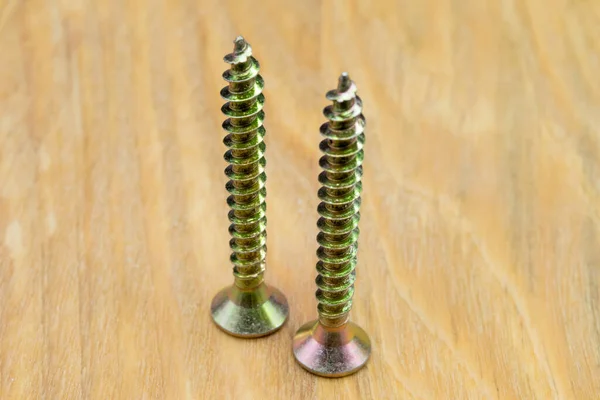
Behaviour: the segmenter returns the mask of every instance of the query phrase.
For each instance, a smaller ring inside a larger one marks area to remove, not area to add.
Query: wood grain
[[[232,398],[265,399],[359,398],[395,399],[599,399],[600,387],[600,2],[569,0],[276,1],[106,0],[5,0],[0,3],[0,349],[0,399]],[[347,70],[358,84],[368,122],[357,290],[352,317],[370,333],[375,350],[368,367],[350,378],[329,380],[307,374],[292,360],[291,337],[300,324],[315,316],[314,281],[319,128],[325,91],[333,87],[341,70]],[[246,341],[226,336],[211,323],[207,307],[215,291],[231,282],[220,104],[222,57],[240,32],[252,43],[266,82],[269,231],[268,280],[288,294],[292,318],[280,332],[265,339]]]

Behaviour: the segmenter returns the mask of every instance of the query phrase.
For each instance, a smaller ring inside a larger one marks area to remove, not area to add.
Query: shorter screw
[[[320,131],[325,138],[319,146],[325,155],[320,159],[320,165],[323,170],[318,178],[322,186],[318,194],[322,201],[317,208],[320,216],[317,224],[320,230],[317,239],[319,244],[316,282],[319,318],[304,325],[297,331],[293,341],[293,351],[297,361],[310,372],[327,377],[339,377],[351,374],[363,367],[370,356],[371,348],[370,339],[363,329],[348,320],[354,290],[359,218],[363,153],[365,120],[362,114],[362,102],[356,94],[356,86],[344,72],[340,77],[337,88],[328,92],[326,97],[334,103],[324,109],[324,115],[330,120],[321,126]]]
[[[263,79],[259,74],[259,63],[252,55],[252,47],[240,36],[234,42],[234,51],[223,58],[231,67],[222,76],[229,84],[220,91],[226,101],[221,110],[227,117],[222,126],[229,133],[223,141],[229,149],[224,156],[229,165],[224,172],[230,179],[226,186],[230,194],[227,201],[230,208],[229,217],[231,224],[229,230],[231,237],[230,245],[232,252],[230,259],[233,265],[234,284],[221,290],[214,298],[211,304],[211,314],[214,321],[221,329],[232,335],[242,337],[259,337],[275,332],[284,324],[288,316],[288,302],[280,291],[264,282],[266,263],[266,181],[264,152],[266,148],[263,138],[266,132],[263,125],[264,113]]]

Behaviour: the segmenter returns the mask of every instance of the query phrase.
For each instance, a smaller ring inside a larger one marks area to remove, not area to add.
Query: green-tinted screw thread
[[[361,185],[365,121],[362,112],[362,102],[356,94],[356,86],[345,72],[340,77],[337,89],[328,92],[326,97],[334,103],[324,109],[324,115],[329,121],[321,126],[320,131],[325,138],[320,144],[321,151],[325,154],[320,160],[322,171],[319,176],[319,181],[322,185],[318,193],[321,202],[318,207],[319,215],[318,226],[320,230],[317,239],[320,246],[317,251],[318,258],[317,269],[318,275],[316,281],[319,319],[322,324],[329,326],[338,326],[346,323],[352,305],[357,257],[358,224],[360,219]]]
[[[232,252],[230,259],[234,266],[233,271],[236,285],[241,288],[253,288],[262,283],[265,269],[266,249],[266,208],[265,144],[263,140],[266,131],[263,126],[264,114],[263,110],[264,98],[262,94],[264,83],[259,73],[259,64],[252,54],[252,48],[241,36],[234,41],[234,51],[223,59],[232,67],[223,73],[223,77],[229,84],[221,90],[221,95],[226,101],[221,110],[228,118],[223,122],[223,127],[228,133],[223,142],[229,149],[224,156],[229,165],[224,172],[229,178],[226,188],[230,194],[227,200],[230,210],[228,216],[231,223],[229,230],[231,236],[230,245]]]

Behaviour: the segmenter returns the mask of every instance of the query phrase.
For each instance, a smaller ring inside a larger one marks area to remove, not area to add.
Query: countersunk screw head
[[[278,330],[285,322],[289,312],[287,300],[279,290],[262,283],[259,287],[248,290],[241,289],[234,285],[223,289],[214,297],[211,306],[211,315],[217,326],[226,332],[234,336],[248,338],[265,336]]]
[[[317,320],[304,324],[296,333],[293,340],[293,351],[296,359],[302,367],[312,373],[326,377],[341,377],[349,375],[357,371],[365,365],[369,358],[371,351],[371,342],[366,332],[359,326],[352,322],[348,322],[341,326],[335,327],[328,327]]]

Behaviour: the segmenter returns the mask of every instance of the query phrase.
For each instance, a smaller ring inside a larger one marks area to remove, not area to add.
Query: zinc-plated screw
[[[357,243],[359,234],[358,223],[360,218],[361,186],[365,120],[362,114],[362,101],[356,94],[356,86],[345,72],[339,78],[337,89],[329,91],[325,97],[334,103],[323,110],[328,121],[321,126],[320,131],[325,138],[320,144],[320,148],[325,155],[320,159],[321,173],[318,178],[322,186],[318,193],[321,202],[318,207],[320,217],[317,224],[320,230],[317,239],[319,246],[317,254],[319,260],[316,267],[318,274],[316,281],[319,319],[303,325],[297,332],[293,341],[293,351],[298,362],[307,370],[318,375],[329,377],[338,377],[348,375],[360,369],[368,360],[371,350],[370,339],[363,329],[348,320],[354,289]]]
[[[265,134],[263,105],[265,97],[262,93],[264,82],[259,73],[259,63],[252,55],[251,46],[240,36],[235,39],[233,53],[226,55],[223,60],[231,66],[222,76],[229,84],[221,90],[221,96],[227,101],[220,110],[228,117],[222,125],[228,133],[223,142],[229,149],[225,154],[225,159],[228,163],[225,173],[230,179],[225,188],[231,193],[227,200],[230,210],[228,216],[231,223],[229,230],[231,236],[230,245],[232,252],[230,259],[233,265],[234,284],[220,291],[214,298],[211,305],[211,313],[214,321],[221,329],[235,336],[246,337],[258,337],[272,333],[283,325],[288,315],[288,304],[284,295],[278,290],[265,284],[264,277],[266,258],[266,203],[265,144],[263,140]]]

